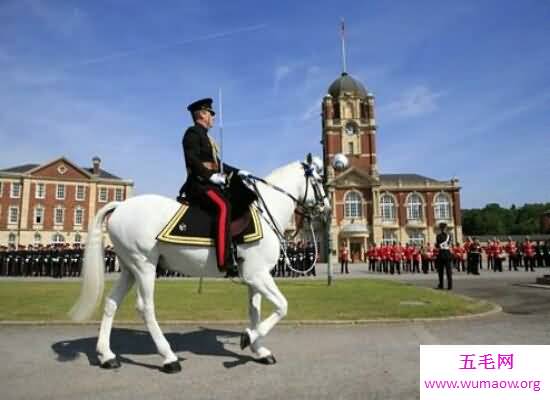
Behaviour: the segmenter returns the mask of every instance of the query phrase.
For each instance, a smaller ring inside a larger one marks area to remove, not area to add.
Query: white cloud
[[[274,82],[273,87],[275,92],[278,92],[280,85],[281,82],[291,73],[292,69],[293,68],[289,65],[280,65],[275,68],[274,75]]]
[[[400,98],[386,105],[381,107],[380,112],[386,113],[390,116],[401,117],[413,117],[430,113],[438,109],[437,101],[444,93],[436,93],[426,86],[419,85],[406,90],[400,97]]]

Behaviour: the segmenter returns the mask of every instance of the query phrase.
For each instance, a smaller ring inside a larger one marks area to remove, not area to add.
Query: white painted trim
[[[75,184],[75,201],[85,201],[86,197],[86,185],[77,184],[76,186]],[[78,191],[79,187],[83,189],[83,197],[81,198],[78,197]]]
[[[42,182],[35,182],[35,199],[45,199],[46,191],[46,184]],[[38,190],[40,184],[43,188],[43,193],[41,197],[39,195]]]
[[[19,206],[14,206],[12,205],[8,207],[8,213],[7,224],[10,225],[15,225],[19,223],[20,217]],[[17,210],[17,217],[15,222],[13,221],[12,220],[12,210]]]
[[[20,182],[14,182],[12,181],[10,185],[10,198],[14,199],[18,199],[21,198],[21,194],[23,187],[22,183]],[[19,189],[18,195],[16,196],[15,197],[13,188],[14,190],[15,185],[18,185]]]
[[[98,196],[97,201],[101,203],[105,203],[108,202],[108,188],[105,186],[98,186],[98,192],[97,190]],[[102,190],[105,190],[105,193],[106,195],[104,200],[102,200],[101,196]]]
[[[56,200],[65,200],[66,196],[66,188],[67,190],[66,184],[62,183],[57,183],[56,186],[55,192]],[[59,197],[59,188],[62,187],[63,187],[63,197]]]

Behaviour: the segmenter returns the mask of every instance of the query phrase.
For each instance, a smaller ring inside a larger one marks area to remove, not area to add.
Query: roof
[[[39,166],[39,164],[23,164],[23,165],[12,167],[5,169],[1,169],[0,172],[15,173],[25,173]]]
[[[21,165],[4,169],[0,169],[0,173],[4,172],[5,173],[24,174],[44,164],[24,164]],[[100,168],[98,177],[104,179],[119,180],[123,179],[111,173]],[[93,175],[93,168],[79,167],[83,170]]]
[[[345,72],[329,86],[328,93],[334,98],[338,98],[344,93],[351,93],[357,95],[362,98],[367,98],[367,92],[363,84],[346,73]]]
[[[423,184],[427,181],[433,183],[442,183],[442,181],[435,180],[435,179],[416,174],[380,174],[379,176],[381,184],[390,185],[396,185],[400,182],[403,184]]]

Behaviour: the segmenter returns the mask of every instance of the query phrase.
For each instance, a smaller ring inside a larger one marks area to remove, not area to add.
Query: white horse
[[[137,281],[138,293],[136,307],[142,317],[163,360],[163,371],[169,373],[181,371],[181,366],[159,326],[155,315],[154,294],[156,267],[162,255],[162,267],[191,276],[219,277],[224,275],[217,269],[215,248],[190,246],[163,243],[156,240],[157,235],[181,206],[174,200],[156,195],[140,195],[121,202],[111,202],[99,210],[90,226],[86,243],[83,267],[83,278],[80,296],[70,313],[73,320],[80,321],[91,317],[103,293],[104,269],[102,238],[102,227],[105,217],[111,213],[107,228],[120,264],[121,273],[111,292],[106,299],[96,348],[102,368],[117,368],[121,366],[110,347],[110,335],[116,310],[131,287]],[[260,342],[287,313],[287,301],[278,288],[269,271],[277,264],[281,242],[271,227],[262,218],[263,238],[257,242],[238,246],[238,255],[245,259],[239,265],[240,278],[248,287],[248,300],[250,325],[241,336],[241,348],[250,347],[260,363],[271,364],[277,362],[270,351]],[[329,210],[330,206],[321,184],[319,164],[309,155],[306,163],[295,162],[276,170],[262,183],[258,183],[257,187],[278,228],[283,230],[290,222],[297,205],[306,210],[321,212]],[[262,321],[260,310],[262,295],[275,306],[274,312]]]

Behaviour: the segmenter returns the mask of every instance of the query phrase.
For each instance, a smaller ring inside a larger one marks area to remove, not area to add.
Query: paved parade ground
[[[248,352],[239,350],[239,336],[242,326],[162,326],[175,352],[181,357],[183,371],[175,375],[162,374],[158,369],[162,360],[156,353],[152,341],[142,325],[122,327],[115,325],[112,337],[112,348],[120,357],[123,368],[113,371],[99,369],[95,355],[95,345],[98,329],[97,325],[19,326],[0,326],[0,383],[4,399],[241,399],[419,399],[419,344],[550,344],[550,289],[524,286],[546,271],[538,269],[536,273],[510,272],[499,274],[485,272],[479,278],[456,274],[455,292],[497,303],[502,306],[503,311],[489,316],[466,319],[424,322],[376,323],[362,325],[312,326],[281,325],[276,327],[264,342],[274,353],[278,361],[273,367],[256,364]],[[435,287],[436,274],[392,276],[370,275],[379,279],[400,279],[416,285]],[[353,275],[362,275],[357,267]]]

